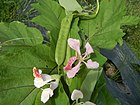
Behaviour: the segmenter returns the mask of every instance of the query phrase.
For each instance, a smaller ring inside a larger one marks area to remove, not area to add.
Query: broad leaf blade
[[[30,28],[25,25],[24,24],[17,21],[13,22],[8,24],[9,23],[0,23],[0,43],[1,41],[3,45],[32,45],[41,44],[43,40],[43,38],[40,32],[40,31],[35,28]]]
[[[32,4],[32,5],[40,14],[40,15],[34,18],[33,19],[34,22],[36,22],[42,26],[44,26],[46,29],[51,30],[55,28],[53,27],[59,28],[60,26],[60,24],[65,15],[65,13],[63,9],[56,1],[50,0],[38,0],[38,3]]]
[[[102,70],[98,71],[99,70],[90,70],[84,80],[81,86],[81,90],[83,94],[84,98],[81,100],[85,101],[90,100],[92,95],[92,93],[94,90],[96,83],[100,76],[102,72]]]
[[[64,88],[61,82],[60,81],[58,89],[54,92],[56,92],[54,97],[55,99],[54,98],[55,102],[55,105],[70,105],[68,96],[67,95],[64,90]],[[58,93],[57,94],[57,92],[58,92]]]
[[[124,16],[121,23],[123,24],[121,25],[134,25],[139,23],[140,22],[140,18],[135,16]]]
[[[98,48],[106,48],[111,49],[115,47],[118,42],[122,44],[121,41],[122,43],[121,39],[124,35],[123,31],[120,28],[120,27],[122,24],[122,19],[124,19],[125,14],[125,0],[102,0],[100,3],[100,10],[96,18],[89,20],[81,20],[80,23],[80,29],[83,29],[85,33],[88,37],[92,45]],[[130,18],[127,22],[124,20],[124,23],[129,24],[131,20]],[[136,23],[135,21],[134,23]]]
[[[50,35],[49,38],[50,36],[51,46],[51,52],[50,54],[53,59],[54,59],[55,55],[55,49],[58,37],[61,24],[62,19],[65,17],[65,12],[63,8],[55,1],[51,0],[38,0],[38,3],[32,5],[40,14],[40,15],[34,18],[33,19],[32,21],[44,27],[49,31],[50,31]]]
[[[0,104],[12,104],[12,105],[28,103],[33,103],[35,99],[38,92],[37,90],[34,90],[35,88],[33,84],[34,77],[33,76],[32,71],[33,67],[36,67],[44,70],[43,72],[50,72],[43,69],[45,69],[46,65],[46,56],[47,54],[43,52],[48,50],[46,49],[45,45],[44,48],[38,50],[38,48],[37,46],[31,47],[23,46],[25,47],[18,46],[10,47],[12,46],[10,46],[2,47],[2,48],[0,52],[0,85],[1,83],[0,90]],[[12,103],[11,101],[12,99]]]

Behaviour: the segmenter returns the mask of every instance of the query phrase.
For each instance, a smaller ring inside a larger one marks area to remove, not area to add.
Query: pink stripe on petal
[[[67,72],[67,73],[68,78],[73,78],[79,70],[80,68],[80,63],[81,63],[80,61],[77,65]]]
[[[37,78],[41,78],[41,75],[42,71],[40,70],[38,71],[35,66],[33,69],[33,76]]]
[[[69,46],[77,52],[78,52],[79,55],[81,55],[80,48],[80,41],[76,39],[70,38],[69,37],[68,42]]]
[[[85,55],[86,53],[86,56],[94,52],[93,49],[89,43],[88,41],[85,46],[86,50]]]
[[[72,68],[72,64],[79,58],[77,56],[73,56],[75,57],[71,57],[68,61],[68,63],[64,68],[64,70],[71,70]]]
[[[86,65],[88,69],[95,69],[99,67],[99,63],[95,62],[97,61],[93,62],[90,58],[87,62],[87,63],[84,62]]]

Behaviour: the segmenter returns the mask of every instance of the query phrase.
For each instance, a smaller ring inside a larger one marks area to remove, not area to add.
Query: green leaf
[[[69,34],[70,34],[70,38],[72,38],[77,39],[81,41],[80,36],[78,33],[80,30],[78,26],[79,20],[79,18],[77,18],[73,19],[73,20]]]
[[[84,98],[81,100],[86,101],[87,101],[91,99],[92,93],[94,90],[96,83],[100,76],[102,72],[102,70],[98,71],[100,70],[90,70],[84,80],[81,86],[81,90],[83,94]]]
[[[55,60],[55,49],[57,41],[59,34],[59,32],[61,24],[62,19],[65,17],[65,12],[63,8],[55,1],[51,0],[38,0],[38,3],[36,3],[32,5],[40,14],[40,15],[34,18],[33,19],[32,21],[44,27],[49,31],[50,31],[50,35],[49,38],[50,36],[51,46],[51,54],[50,52],[51,57]]]
[[[29,28],[24,25],[24,24],[17,22],[13,22],[9,24],[7,24],[1,23],[0,25],[4,27],[0,27],[0,36],[2,39],[2,47],[0,50],[0,85],[1,83],[0,90],[0,104],[4,104],[8,105],[9,104],[13,105],[17,104],[24,105],[32,105],[35,101],[38,90],[34,87],[33,83],[33,79],[34,79],[32,70],[34,66],[35,67],[42,69],[43,69],[43,72],[49,72],[49,70],[44,71],[44,70],[49,63],[49,67],[56,65],[55,62],[51,61],[49,54],[48,55],[49,50],[49,46],[41,44],[43,40],[41,34],[37,29],[33,28]],[[23,38],[26,40],[18,40],[18,42],[14,39],[18,39],[19,38]],[[34,37],[40,37],[40,41],[38,38],[38,40]],[[6,41],[10,41],[10,43],[5,43]],[[24,33],[20,33],[20,31],[22,32]],[[11,42],[12,39],[12,44]]]
[[[66,11],[71,12],[77,11],[80,12],[82,11],[82,8],[76,0],[59,0],[60,5],[65,8]]]
[[[69,80],[65,80],[69,82],[67,83],[69,87],[70,92],[71,94],[74,89],[80,89],[81,86],[86,76],[89,71],[83,64],[80,68],[80,69],[77,75],[73,78],[70,78],[72,79],[66,78]]]
[[[45,59],[47,59],[42,57],[46,56],[42,53],[43,50],[36,51],[39,50],[35,47],[29,47],[25,46],[23,47],[15,46],[17,47],[6,46],[5,48],[4,46],[0,52],[0,85],[1,83],[0,90],[0,104],[3,105],[3,104],[7,105],[11,104],[12,105],[22,104],[27,103],[32,104],[34,101],[38,92],[39,91],[35,89],[33,83],[34,78],[32,72],[33,67],[37,67],[38,68],[43,69],[43,73],[46,65]],[[49,72],[48,70],[47,72]]]
[[[93,51],[96,53],[92,54],[92,57],[91,57],[93,61],[94,61],[98,62],[100,67],[104,66],[103,65],[107,60],[108,59],[101,54],[99,54],[101,53],[96,50]]]
[[[79,25],[81,30],[83,29],[83,30],[88,37],[88,38],[90,42],[94,47],[101,48],[106,48],[110,49],[114,48],[115,45],[119,42],[124,35],[123,31],[120,28],[120,27],[122,23],[122,19],[124,18],[125,14],[125,0],[102,0],[100,3],[100,9],[98,15],[97,14],[96,18],[89,20],[81,20]]]
[[[69,103],[69,99],[67,95],[64,90],[62,83],[60,81],[58,89],[54,92],[58,91],[57,92],[59,93],[55,93],[55,98],[54,96],[55,100],[55,105],[71,105]]]
[[[39,91],[39,89],[35,88],[33,90],[31,90],[31,92],[29,94],[27,94],[27,96],[25,97],[26,98],[21,101],[21,103],[19,103],[20,105],[33,105],[34,104],[34,100],[36,99],[36,97]],[[17,94],[17,91],[15,90],[15,94]],[[23,89],[20,90],[21,92]],[[13,96],[11,96],[12,98]],[[13,95],[13,94],[12,95]],[[11,103],[10,104],[11,104]]]
[[[134,25],[139,23],[140,22],[140,18],[135,16],[124,16],[121,23],[123,24],[121,25]]]
[[[51,0],[38,0],[38,3],[32,4],[32,5],[40,14],[40,15],[32,19],[34,20],[31,21],[35,22],[40,25],[45,27],[47,30],[51,31],[55,29],[57,29],[59,31],[62,19],[65,17],[65,13],[63,8],[55,1]]]
[[[13,22],[12,22],[8,24],[9,23],[0,23],[0,42],[2,42],[2,45],[32,45],[41,44],[43,40],[43,38],[40,32],[40,31],[35,28],[30,28],[25,25],[24,24],[17,21]]]

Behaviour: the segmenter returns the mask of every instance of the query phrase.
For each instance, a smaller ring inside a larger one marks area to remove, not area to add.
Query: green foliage
[[[59,0],[60,5],[65,8],[66,11],[68,12],[72,12],[76,11],[81,12],[82,10],[81,6],[80,6],[76,0]]]
[[[55,105],[62,105],[62,104],[66,105],[70,105],[68,96],[67,95],[64,90],[63,86],[60,82],[58,90],[58,95],[57,93],[55,98],[54,96],[55,100]],[[62,100],[64,101],[59,101]]]
[[[40,31],[35,28],[30,28],[23,24],[24,23],[17,22],[14,22],[10,23],[0,23],[0,42],[2,42],[2,45],[32,45],[41,44],[43,40],[43,38],[40,32]]]
[[[93,93],[96,83],[98,80],[102,72],[102,70],[98,71],[98,70],[93,71],[95,70],[90,70],[86,76],[81,86],[81,91],[82,91],[84,96],[83,101],[86,101],[91,99],[92,91]]]
[[[93,46],[95,46],[101,48],[108,48],[112,49],[117,43],[118,41],[124,34],[120,28],[120,22],[125,14],[125,9],[124,0],[118,0],[120,1],[114,0],[109,1],[107,0],[102,0],[100,4],[100,10],[96,18],[91,20],[86,21],[84,20],[80,22],[80,26],[82,30],[83,29],[85,33],[89,38],[89,40]],[[110,8],[105,8],[108,7]]]
[[[0,92],[0,104],[4,104],[8,105],[9,103],[13,105],[18,104],[25,105],[33,105],[31,104],[40,105],[44,104],[40,100],[42,90],[34,88],[33,82],[34,78],[32,72],[33,67],[39,68],[43,70],[43,73],[52,74],[57,73],[62,76],[58,88],[54,92],[54,96],[50,98],[46,105],[69,105],[71,102],[69,93],[71,93],[75,89],[79,89],[83,92],[84,96],[83,100],[86,101],[91,100],[95,102],[96,101],[98,105],[109,105],[113,104],[117,105],[121,104],[109,94],[104,85],[106,83],[100,84],[95,84],[97,83],[102,72],[102,70],[100,70],[107,59],[102,55],[100,53],[100,48],[105,48],[110,49],[114,48],[117,43],[122,44],[122,38],[124,35],[123,31],[119,28],[123,25],[131,25],[136,24],[139,20],[139,18],[130,16],[125,16],[125,4],[124,0],[102,0],[100,3],[100,11],[97,2],[96,6],[97,5],[94,17],[85,18],[81,18],[81,15],[77,15],[81,10],[80,6],[76,0],[68,1],[74,5],[70,5],[63,0],[44,0],[38,0],[38,2],[32,5],[40,14],[32,20],[34,22],[44,27],[48,30],[49,41],[47,41],[47,44],[42,44],[43,38],[41,34],[37,29],[28,27],[22,23],[18,22],[4,23],[0,23],[0,85],[1,83]],[[74,78],[70,79],[64,76],[67,75],[63,70],[64,65],[67,64],[68,59],[72,56],[75,56],[75,52],[73,52],[67,44],[67,38],[74,38],[80,40],[81,44],[81,52],[84,52],[85,48],[84,48],[86,41],[93,45],[94,53],[89,56],[93,61],[97,61],[100,66],[97,70],[88,70],[81,62],[81,67],[78,73]],[[95,91],[95,96],[93,96],[94,93]],[[64,80],[62,82],[63,76]]]
[[[13,23],[7,24],[1,23],[0,26],[1,26],[0,35],[2,44],[2,48],[0,50],[0,68],[1,66],[0,73],[0,85],[1,83],[0,91],[1,95],[0,96],[0,104],[6,104],[8,105],[9,103],[14,105],[15,104],[23,104],[23,105],[28,103],[28,105],[33,104],[36,98],[36,96],[39,90],[34,88],[32,70],[34,66],[35,66],[44,70],[47,63],[51,61],[51,60],[47,59],[49,58],[49,54],[43,52],[48,52],[48,46],[42,44],[42,37],[40,33],[37,29],[33,28],[26,27],[23,23],[15,22],[11,22]],[[56,64],[52,62],[50,66],[52,66]],[[43,71],[48,73],[50,71]],[[9,41],[11,43],[6,43],[7,40],[7,42]],[[14,39],[18,39],[18,41],[16,40]],[[20,40],[23,39],[25,40]],[[12,102],[10,101],[13,100]]]
[[[44,27],[49,31],[50,31],[50,35],[49,38],[50,36],[51,46],[51,52],[50,54],[53,59],[55,59],[55,50],[58,37],[60,28],[61,26],[61,22],[64,17],[65,17],[65,12],[63,8],[62,10],[62,8],[57,2],[50,0],[38,0],[38,3],[32,5],[40,14],[40,15],[36,17],[31,21],[35,22],[40,25]]]
[[[0,0],[0,22],[5,22],[20,21],[26,21],[30,20],[30,18],[34,15],[35,11],[35,10],[30,8],[31,1],[32,2],[38,1],[36,0]]]
[[[139,59],[140,59],[140,51],[139,53],[140,49],[140,45],[139,47],[140,43],[140,21],[138,25],[128,26],[123,27],[123,29],[126,34],[123,39],[126,41],[129,46],[134,52]],[[138,0],[130,0],[126,2],[127,12],[128,15],[137,16],[140,18],[140,8],[139,4],[140,6],[140,1]]]
[[[0,96],[0,104],[6,104],[8,105],[9,103],[15,105],[13,104],[18,104],[23,103],[27,101],[28,104],[33,103],[35,99],[38,92],[37,89],[34,88],[33,83],[32,69],[35,65],[36,66],[40,68],[44,68],[46,64],[45,60],[40,58],[40,56],[45,56],[36,53],[36,47],[25,47],[27,46],[21,47],[15,47],[7,46],[2,48],[2,51],[0,51],[0,68],[1,66],[0,75],[0,85],[1,83],[0,91],[1,95]],[[40,51],[41,53],[41,50]],[[14,101],[11,101],[12,100]]]
[[[135,16],[124,16],[122,19],[122,25],[134,25],[140,22],[140,18]]]
[[[96,0],[97,4],[96,2],[96,6],[95,8],[95,3],[93,1],[95,0],[91,1],[79,0],[59,0],[60,5],[64,8],[67,14],[71,13],[75,13],[73,14],[77,17],[80,17],[82,19],[90,19],[94,18],[97,14],[99,10],[99,0]],[[69,5],[70,4],[72,5]]]
[[[73,19],[73,15],[71,14],[69,15],[68,15],[62,20],[61,25],[61,29],[60,30],[58,39],[55,52],[55,59],[57,64],[60,65],[64,62],[66,54],[67,44],[67,40],[69,36],[70,27]]]
[[[18,8],[18,5],[19,1],[17,0],[1,0],[0,3],[0,21],[9,22],[13,20],[16,16],[16,12]]]

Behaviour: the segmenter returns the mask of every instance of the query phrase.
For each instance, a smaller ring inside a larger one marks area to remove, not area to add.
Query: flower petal
[[[69,37],[68,42],[69,46],[77,52],[78,52],[79,55],[81,55],[80,48],[80,41],[76,39],[70,38]]]
[[[88,41],[85,46],[86,50],[85,55],[86,56],[94,52],[93,49],[89,43]]]
[[[90,58],[87,62],[87,63],[84,62],[86,65],[88,69],[95,69],[99,67],[99,63],[95,61],[94,63]]]
[[[34,86],[38,88],[39,88],[45,85],[46,84],[43,80],[42,78],[35,78],[34,81]]]
[[[77,65],[67,72],[67,73],[68,78],[73,78],[79,70],[80,68],[80,63],[81,63],[80,61]]]
[[[42,78],[41,77],[42,70],[40,70],[38,71],[35,66],[33,69],[33,76],[38,78]]]
[[[49,100],[49,98],[53,96],[53,90],[49,89],[51,88],[48,88],[44,89],[41,95],[41,100],[44,104],[45,103]]]
[[[54,81],[56,82],[51,82],[50,85],[50,89],[55,90],[58,86],[58,82],[60,81]]]
[[[64,68],[64,70],[71,70],[72,68],[72,64],[79,58],[77,56],[73,56],[75,57],[71,57],[68,61],[68,63]]]
[[[97,105],[89,101],[87,101],[83,104],[86,105]]]
[[[76,100],[80,98],[83,98],[83,93],[79,90],[75,89],[72,93],[71,95],[71,99],[74,100]]]
[[[41,74],[41,76],[43,80],[46,84],[51,81],[53,80],[51,76],[47,74]]]

